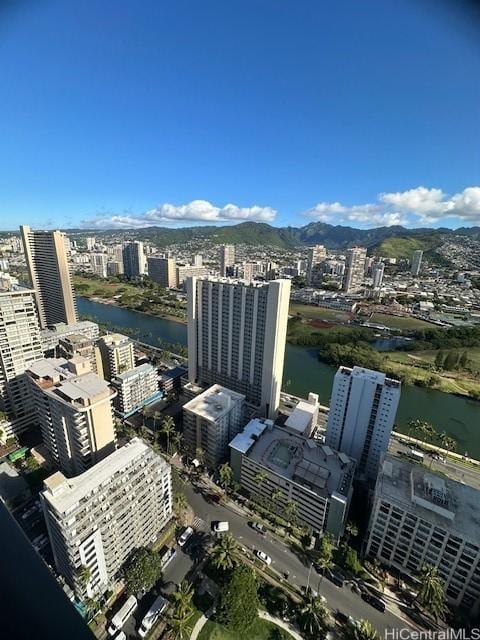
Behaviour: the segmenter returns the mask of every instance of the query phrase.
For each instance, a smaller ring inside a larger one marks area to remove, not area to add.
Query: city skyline
[[[0,105],[3,151],[0,161],[0,218],[5,229],[15,217],[37,228],[140,226],[146,223],[184,225],[255,220],[298,226],[314,219],[363,227],[405,223],[409,226],[457,226],[479,223],[480,191],[478,184],[478,153],[473,143],[480,133],[477,112],[479,86],[470,79],[480,75],[479,48],[470,31],[473,20],[464,3],[454,15],[445,3],[362,3],[345,0],[328,7],[312,2],[279,7],[271,0],[228,8],[216,0],[207,1],[201,11],[186,4],[143,3],[141,8],[128,1],[72,9],[55,0],[36,6],[27,2],[3,11],[1,58],[7,89]]]

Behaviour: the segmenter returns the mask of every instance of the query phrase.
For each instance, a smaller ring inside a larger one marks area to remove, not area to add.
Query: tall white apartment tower
[[[116,376],[127,371],[132,370],[135,366],[134,349],[132,341],[126,336],[118,333],[112,333],[102,336],[98,341],[98,345],[101,355],[103,372],[106,379],[111,380]]]
[[[413,253],[412,257],[411,266],[411,274],[414,276],[418,276],[420,271],[423,255],[423,251],[421,250],[415,250]]]
[[[283,372],[290,290],[290,280],[275,280],[267,282],[252,282],[207,276],[202,278],[188,278],[187,286],[189,380],[207,386],[219,384],[244,395],[247,403],[259,408],[266,417],[274,416],[278,408]]]
[[[346,255],[345,274],[343,284],[343,290],[347,293],[353,293],[358,292],[361,288],[364,277],[365,264],[367,248],[355,247],[347,250]]]
[[[372,265],[372,275],[373,289],[376,290],[380,289],[382,286],[384,274],[384,268],[385,266],[383,262],[374,262]]]
[[[145,265],[146,263],[144,251],[143,242],[135,241],[126,244],[123,248],[122,255],[123,259],[124,273],[127,278],[131,278],[133,279],[142,276],[145,272]]]
[[[320,263],[325,261],[327,257],[327,251],[323,245],[316,245],[310,249],[308,258],[307,277],[307,283],[311,284],[312,279],[312,275],[314,266]]]
[[[66,247],[67,238],[63,232],[57,231],[34,231],[25,224],[20,227],[27,266],[32,286],[35,291],[40,324],[42,328],[49,325],[62,322],[68,324],[77,323],[77,313],[75,297],[72,286]]]
[[[6,413],[11,423],[12,432],[5,434],[9,437],[24,430],[28,425],[34,414],[30,398],[28,383],[25,376],[26,369],[34,362],[43,357],[37,313],[33,290],[28,289],[5,283],[5,287],[0,288],[0,409]]]
[[[59,471],[45,480],[41,498],[56,568],[79,599],[95,598],[112,588],[118,578],[122,566],[135,549],[151,545],[171,518],[172,512],[171,470],[169,465],[137,437],[78,477],[68,479]],[[80,574],[82,566],[88,567],[89,575],[86,585]]]
[[[341,366],[335,374],[325,440],[327,445],[336,450],[343,452],[357,461],[356,471],[358,476],[367,480],[376,480],[381,457],[387,449],[399,402],[401,389],[400,382],[386,377],[383,373],[359,367],[349,368]]]
[[[33,404],[36,410],[42,433],[43,441],[49,452],[52,463],[68,476],[78,475],[97,463],[115,450],[115,435],[112,411],[112,400],[116,394],[105,381],[91,371],[90,362],[84,358],[77,356],[68,361],[62,358],[38,360],[27,369],[27,376],[32,393]]]
[[[222,245],[219,250],[220,262],[220,275],[224,278],[227,274],[227,268],[234,265],[235,261],[235,249],[234,245]]]

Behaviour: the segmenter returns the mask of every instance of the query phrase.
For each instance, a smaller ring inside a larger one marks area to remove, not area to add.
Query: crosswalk
[[[204,531],[204,532],[208,531],[208,526],[206,522],[201,518],[197,516],[195,516],[193,520],[192,526],[195,530],[200,531]]]

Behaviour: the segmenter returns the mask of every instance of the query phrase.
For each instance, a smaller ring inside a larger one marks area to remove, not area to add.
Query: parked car
[[[177,541],[180,547],[183,547],[187,542],[194,532],[192,528],[193,527],[187,527],[179,537]]]
[[[212,522],[212,530],[215,534],[219,534],[228,532],[229,530],[229,522],[227,521],[215,521],[217,522]]]
[[[250,523],[251,528],[263,535],[265,535],[266,531],[266,529],[264,525],[260,523],[254,521]]]
[[[371,606],[372,606],[381,612],[385,612],[385,602],[376,596],[372,595],[371,594],[369,602]]]
[[[336,609],[334,613],[334,616],[340,623],[345,624],[349,621],[349,616],[338,609]]]
[[[326,574],[327,578],[334,584],[339,587],[343,587],[345,584],[346,579],[345,578],[341,573],[333,571],[328,571]]]
[[[256,552],[256,556],[267,565],[270,565],[272,561],[271,557],[267,555],[267,554],[260,550],[257,550]]]

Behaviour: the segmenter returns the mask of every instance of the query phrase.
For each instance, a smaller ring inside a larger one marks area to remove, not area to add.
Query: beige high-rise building
[[[171,466],[138,438],[136,437],[77,478],[68,479],[59,471],[45,480],[41,499],[56,568],[79,599],[96,598],[113,587],[120,576],[121,569],[134,550],[153,544],[172,516]],[[89,575],[86,585],[80,574],[82,566],[88,567]]]
[[[143,242],[139,241],[133,241],[125,244],[122,252],[124,273],[127,278],[133,279],[141,277],[145,272],[146,263]]]
[[[107,254],[101,253],[94,253],[90,255],[90,262],[91,268],[93,273],[103,278],[107,278]]]
[[[67,239],[64,233],[60,231],[34,231],[27,225],[20,226],[26,261],[32,285],[35,292],[40,324],[42,328],[52,324],[62,322],[69,324],[77,322],[77,313],[75,297],[71,281],[70,269],[68,263],[66,245]]]
[[[187,285],[189,379],[192,383],[209,386],[217,383],[244,395],[247,403],[256,407],[267,417],[275,416],[278,408],[282,380],[290,293],[290,280],[248,283],[244,281],[214,277],[188,278]]]
[[[25,371],[34,362],[43,357],[37,313],[33,290],[11,285],[5,280],[5,286],[0,289],[0,409],[7,414],[10,424],[5,435],[9,437],[24,430],[32,421],[34,412],[30,400],[28,383],[25,377]]]
[[[175,288],[177,285],[176,264],[174,259],[172,258],[157,256],[149,256],[147,259],[149,277],[163,288]]]
[[[234,265],[235,261],[235,245],[224,245],[219,248],[220,266],[220,275],[224,278],[227,274],[227,268]]]
[[[107,383],[90,370],[90,364],[88,360],[78,356],[67,361],[63,358],[42,359],[35,362],[27,370],[27,378],[30,384],[33,401],[41,428],[43,441],[49,452],[52,463],[56,466],[67,476],[71,477],[82,473],[115,451],[115,435],[112,410],[112,400],[116,394]]]
[[[307,282],[310,286],[312,283],[312,279],[315,266],[325,261],[327,257],[327,253],[326,248],[322,245],[315,245],[314,247],[310,248],[309,252],[307,272]]]
[[[103,366],[99,347],[96,346],[94,340],[82,334],[71,334],[61,338],[57,349],[59,357],[64,358],[68,360],[76,356],[80,356],[86,359],[90,362],[91,370],[99,375],[103,379]]]
[[[116,333],[112,333],[101,337],[98,342],[101,356],[104,376],[107,380],[111,380],[117,375],[133,369],[135,365],[134,350],[132,341],[126,336]]]
[[[346,259],[345,272],[343,284],[343,290],[347,293],[357,293],[361,288],[364,280],[365,268],[365,264],[367,248],[355,247],[347,250],[346,255]]]

